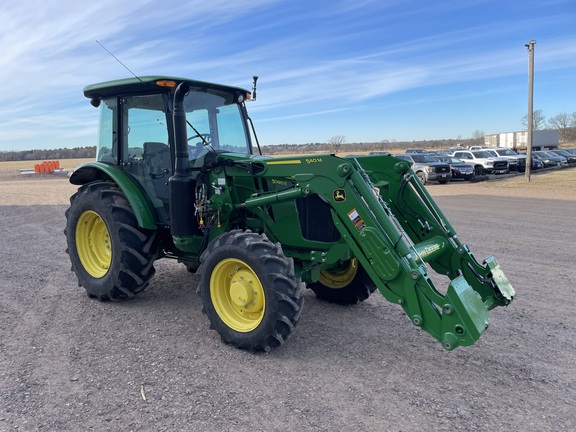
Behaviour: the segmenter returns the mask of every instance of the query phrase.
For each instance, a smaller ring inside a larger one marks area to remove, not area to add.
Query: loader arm
[[[282,205],[300,197],[317,195],[329,205],[332,222],[342,237],[338,243],[345,243],[362,265],[385,298],[402,307],[414,325],[420,327],[441,342],[442,346],[448,350],[473,344],[488,326],[488,310],[498,306],[506,306],[513,300],[515,292],[494,258],[490,257],[482,265],[477,262],[466,245],[462,244],[452,226],[410,168],[410,163],[386,156],[373,156],[347,160],[331,155],[319,155],[312,158],[282,158],[258,161],[254,176],[270,179],[278,178],[291,179],[293,185],[275,194],[255,195],[237,204],[235,208],[252,210],[266,219],[264,231],[274,240],[281,236],[280,229],[267,214],[266,207]],[[437,288],[428,274],[428,267],[447,278],[447,287]],[[324,261],[329,263],[331,250],[342,250],[333,248],[323,253]],[[284,252],[297,258],[299,252],[291,252],[289,246]]]

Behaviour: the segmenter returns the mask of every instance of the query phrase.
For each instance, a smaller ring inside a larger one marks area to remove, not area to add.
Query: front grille
[[[435,172],[438,173],[447,173],[451,171],[450,167],[447,164],[446,166],[442,166],[436,167]]]
[[[508,163],[505,161],[495,161],[493,167],[495,169],[506,169]]]

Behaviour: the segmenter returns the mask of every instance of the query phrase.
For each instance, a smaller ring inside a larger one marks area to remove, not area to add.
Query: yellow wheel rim
[[[105,276],[110,267],[112,259],[112,249],[109,232],[104,221],[96,212],[90,210],[83,212],[78,221],[76,228],[76,246],[79,258],[85,270],[94,278],[101,278]]]
[[[212,303],[221,320],[230,328],[239,332],[249,332],[255,329],[262,322],[265,311],[265,295],[261,282],[252,268],[242,261],[234,258],[228,258],[218,263],[213,270],[210,280],[210,292]]]
[[[356,258],[354,258],[349,261],[348,267],[342,270],[334,272],[330,270],[325,270],[320,273],[320,277],[319,281],[326,287],[336,289],[343,288],[349,285],[356,275],[358,270],[358,262]]]

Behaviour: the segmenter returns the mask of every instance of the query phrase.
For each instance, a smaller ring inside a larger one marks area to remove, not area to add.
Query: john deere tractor
[[[79,283],[91,297],[101,300],[120,301],[134,297],[150,284],[156,259],[167,258],[178,260],[198,276],[197,290],[209,322],[225,342],[250,351],[267,351],[283,344],[296,328],[301,316],[304,288],[310,288],[318,298],[347,306],[366,300],[376,289],[388,300],[402,307],[412,323],[435,337],[446,350],[473,344],[488,326],[488,310],[511,303],[515,293],[493,256],[479,264],[411,169],[410,163],[386,155],[344,158],[331,154],[271,158],[262,155],[246,108],[251,92],[241,88],[175,77],[147,76],[88,85],[83,92],[100,111],[99,134],[96,160],[79,166],[69,178],[78,188],[66,213],[67,250]],[[431,270],[444,282],[432,283]]]

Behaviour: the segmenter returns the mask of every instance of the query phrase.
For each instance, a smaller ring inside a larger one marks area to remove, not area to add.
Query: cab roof
[[[137,93],[146,92],[152,90],[158,90],[158,88],[176,88],[180,83],[185,82],[190,86],[191,91],[202,91],[209,88],[215,90],[241,94],[245,95],[251,92],[242,88],[214,83],[199,81],[186,78],[158,75],[150,75],[152,76],[133,77],[92,84],[85,87],[83,91],[84,95],[89,99],[100,98],[122,94]]]

